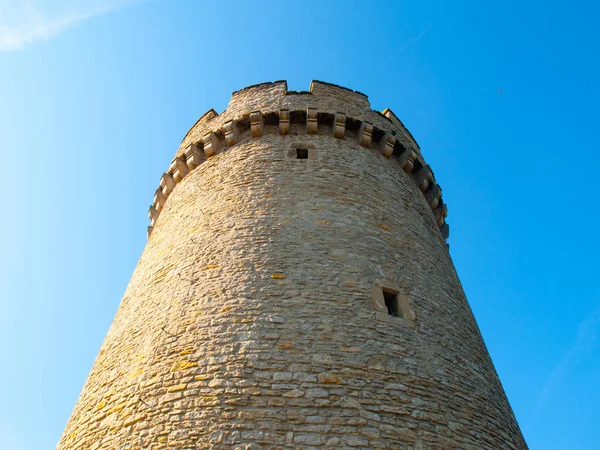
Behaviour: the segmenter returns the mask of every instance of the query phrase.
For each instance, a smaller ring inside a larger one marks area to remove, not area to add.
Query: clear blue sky
[[[26,2],[0,1],[0,167],[2,171],[0,238],[0,387],[0,433],[3,449],[36,450],[55,447],[146,241],[147,211],[159,178],[189,127],[208,109],[224,110],[232,91],[260,82],[287,79],[291,90],[307,90],[312,78],[336,83],[368,94],[374,109],[392,108],[415,136],[444,191],[449,208],[451,254],[515,414],[531,449],[599,449],[600,359],[599,211],[595,178],[599,170],[600,40],[600,6],[594,2],[482,1],[314,2],[229,2],[93,0],[33,0]]]

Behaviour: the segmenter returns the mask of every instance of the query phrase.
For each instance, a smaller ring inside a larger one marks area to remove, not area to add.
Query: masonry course
[[[480,334],[448,253],[446,211],[439,187],[411,134],[391,111],[373,112],[365,94],[314,80],[308,93],[288,92],[286,82],[265,83],[236,91],[224,113],[208,110],[188,132],[158,187],[150,213],[149,239],[57,448],[64,449],[319,448],[487,448],[520,449],[527,448]],[[399,317],[390,316],[385,303],[386,292],[396,299]],[[306,158],[298,159],[298,149],[306,149]]]

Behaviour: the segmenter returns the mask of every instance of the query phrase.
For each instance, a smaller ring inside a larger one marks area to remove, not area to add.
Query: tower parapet
[[[180,182],[188,171],[186,167],[192,170],[211,157],[253,138],[261,138],[263,134],[296,135],[331,135],[338,139],[356,139],[364,148],[380,152],[388,159],[393,159],[399,167],[412,176],[431,209],[444,241],[449,237],[449,227],[445,220],[448,210],[442,199],[442,188],[437,184],[432,169],[425,163],[417,143],[397,116],[388,107],[381,113],[372,110],[367,95],[343,87],[319,81],[311,81],[310,91],[287,91],[287,81],[277,81],[250,86],[233,93],[227,109],[219,115],[213,108],[206,112],[187,133],[167,171],[162,176],[154,201],[149,210],[150,225],[147,230],[149,236],[164,204],[175,183]]]

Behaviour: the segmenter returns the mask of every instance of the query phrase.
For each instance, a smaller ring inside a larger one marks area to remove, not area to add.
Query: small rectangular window
[[[401,317],[398,305],[398,293],[389,291],[383,289],[383,293],[385,304],[388,310],[388,314],[395,317]]]
[[[297,147],[296,152],[297,159],[308,159],[308,148],[298,148]]]

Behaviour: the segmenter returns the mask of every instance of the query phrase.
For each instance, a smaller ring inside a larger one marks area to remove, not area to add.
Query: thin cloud
[[[400,48],[396,53],[396,55],[399,55],[405,51],[424,37],[431,27],[432,23],[429,23],[426,27],[422,29],[420,33],[416,36],[412,38],[401,47]]]
[[[140,1],[141,0],[111,0],[107,1],[93,0],[78,1],[74,0],[56,0],[51,7],[41,3],[49,3],[42,0],[17,2],[10,0],[0,0],[0,51],[17,51],[37,42],[44,41],[56,36],[69,29],[79,25],[90,18],[108,13],[126,5]]]
[[[600,326],[600,307],[581,322],[578,327],[577,337],[574,343],[569,349],[565,351],[557,364],[551,372],[547,382],[543,387],[536,403],[535,412],[536,417],[538,417],[555,391],[569,374],[584,358],[594,347],[596,343]]]

